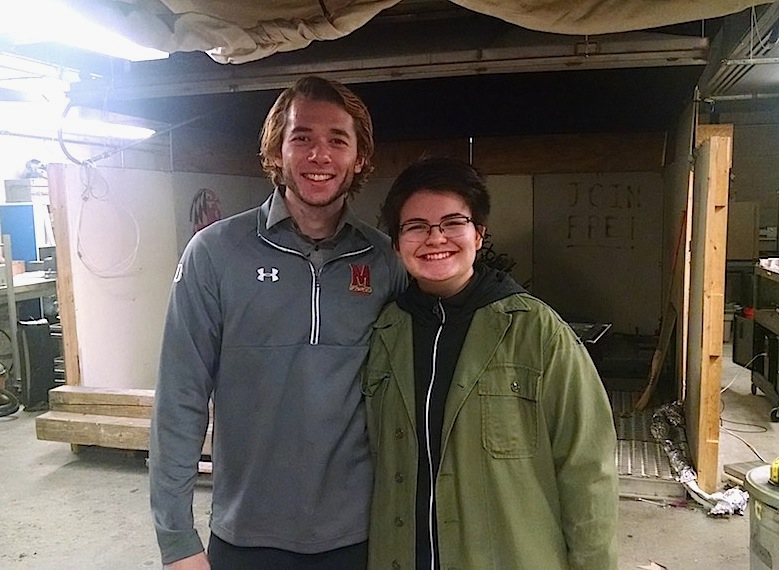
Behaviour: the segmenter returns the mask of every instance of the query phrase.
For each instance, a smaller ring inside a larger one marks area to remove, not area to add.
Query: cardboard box
[[[12,275],[16,276],[17,274],[25,273],[26,269],[26,262],[23,260],[20,261],[15,259],[12,263]]]
[[[5,202],[32,202],[49,204],[48,180],[42,178],[5,180]]]

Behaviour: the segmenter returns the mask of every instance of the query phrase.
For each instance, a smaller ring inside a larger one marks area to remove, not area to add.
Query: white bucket
[[[779,570],[779,488],[768,482],[770,466],[766,465],[752,469],[746,474],[745,489],[750,494],[750,570]]]

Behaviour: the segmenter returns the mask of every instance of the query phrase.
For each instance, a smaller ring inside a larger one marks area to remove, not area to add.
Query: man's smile
[[[326,181],[332,179],[335,175],[331,174],[319,173],[306,173],[302,175],[307,179],[316,182]]]

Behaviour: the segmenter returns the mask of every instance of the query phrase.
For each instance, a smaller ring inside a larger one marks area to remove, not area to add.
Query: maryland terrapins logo
[[[362,265],[350,264],[351,270],[351,282],[348,290],[363,294],[371,294],[372,292],[370,273],[370,265]]]

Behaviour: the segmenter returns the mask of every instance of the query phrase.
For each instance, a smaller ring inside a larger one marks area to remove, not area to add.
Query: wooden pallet
[[[49,391],[49,411],[35,418],[37,439],[69,443],[75,446],[95,446],[131,450],[148,450],[151,419],[154,400],[154,390],[97,388],[77,386],[62,386]],[[211,456],[211,426],[210,424],[203,448],[203,455]]]

